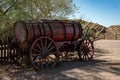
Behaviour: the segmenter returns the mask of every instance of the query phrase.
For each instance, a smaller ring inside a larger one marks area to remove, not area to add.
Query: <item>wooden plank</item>
[[[0,46],[0,63],[2,60],[1,56],[2,58],[1,53],[1,44]]]
[[[7,54],[6,50],[7,50],[6,44],[4,44],[4,58],[5,56],[4,61],[7,61]]]
[[[0,63],[9,62],[13,62],[13,59],[17,60],[17,56],[15,55],[17,55],[16,48],[14,48],[10,49],[7,44],[0,44]]]
[[[5,61],[5,56],[6,58],[5,51],[5,45],[3,43],[3,61]]]
[[[3,45],[1,45],[1,64],[3,61]]]

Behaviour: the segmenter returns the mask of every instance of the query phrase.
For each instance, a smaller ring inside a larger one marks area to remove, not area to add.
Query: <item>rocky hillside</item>
[[[118,40],[119,39],[120,41],[120,25],[114,25],[109,27],[106,29],[106,33],[107,32],[105,35],[106,39],[117,39]]]

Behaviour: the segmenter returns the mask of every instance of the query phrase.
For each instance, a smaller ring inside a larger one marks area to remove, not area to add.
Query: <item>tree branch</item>
[[[1,16],[5,15],[13,6],[12,4],[10,7],[9,7],[1,14],[0,15]]]

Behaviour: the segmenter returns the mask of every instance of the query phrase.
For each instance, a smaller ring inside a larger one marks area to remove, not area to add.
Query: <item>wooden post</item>
[[[115,34],[115,40],[117,40],[117,34]]]

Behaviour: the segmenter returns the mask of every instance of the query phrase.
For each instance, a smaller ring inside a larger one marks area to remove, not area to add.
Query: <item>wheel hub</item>
[[[84,46],[82,49],[83,53],[86,54],[90,52],[90,48],[89,50],[88,46]]]

